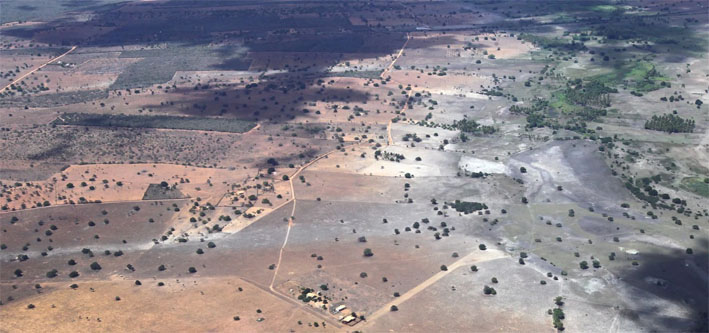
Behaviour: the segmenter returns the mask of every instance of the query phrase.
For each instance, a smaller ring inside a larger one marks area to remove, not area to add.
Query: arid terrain
[[[683,0],[497,1],[229,1],[7,0],[0,7],[0,332],[556,332],[708,332],[709,298],[709,3]]]

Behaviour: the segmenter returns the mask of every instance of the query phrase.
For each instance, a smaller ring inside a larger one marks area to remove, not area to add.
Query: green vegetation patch
[[[651,204],[654,209],[659,199],[655,194],[655,196],[647,194],[644,193],[643,190],[638,187],[637,187],[630,182],[629,181],[625,183],[626,188],[637,198],[641,200],[645,201]]]
[[[608,87],[603,83],[593,80],[584,83],[581,79],[576,79],[568,82],[566,88],[553,94],[549,105],[557,111],[563,114],[576,116],[585,121],[592,121],[601,116],[605,116],[607,112],[603,109],[611,106],[610,94],[617,93],[617,89]]]
[[[592,78],[595,81],[608,86],[616,86],[622,84],[628,84],[634,91],[642,93],[651,91],[666,87],[670,87],[669,78],[663,75],[656,70],[655,65],[647,61],[633,61],[614,66],[613,70],[609,73],[596,76]]]
[[[484,203],[474,202],[470,202],[457,200],[450,206],[453,208],[457,211],[460,212],[467,214],[471,213],[475,211],[486,209],[489,208]]]
[[[673,114],[665,114],[658,116],[653,114],[652,118],[645,123],[645,129],[660,131],[663,131],[669,133],[692,133],[694,129],[695,125],[695,121],[691,119],[685,119]]]
[[[549,105],[556,110],[562,113],[567,114],[573,114],[583,109],[583,107],[576,105],[568,98],[566,90],[562,90],[557,92],[552,95],[552,99]]]
[[[709,178],[695,177],[687,177],[682,179],[680,186],[684,189],[704,197],[709,197]]]
[[[158,115],[127,115],[121,114],[117,115],[99,114],[73,113],[65,113],[52,122],[53,125],[66,125],[110,127],[149,128],[175,129],[213,131],[237,133],[245,132],[251,129],[256,125],[254,122],[236,119],[222,118],[182,117],[178,116]]]
[[[568,130],[577,131],[582,133],[586,131],[586,123],[607,115],[606,107],[610,107],[610,94],[618,92],[615,88],[609,88],[604,84],[593,80],[587,81],[578,79],[567,82],[566,88],[554,92],[549,100],[538,98],[527,106],[512,105],[509,111],[514,114],[523,114],[527,116],[527,128],[546,127],[557,129],[563,128]]]
[[[619,9],[619,7],[612,5],[599,5],[592,7],[593,12],[594,11],[605,12],[611,12]]]
[[[561,38],[555,37],[554,38],[530,34],[524,33],[518,36],[518,40],[523,40],[529,42],[538,47],[545,49],[557,49],[561,50],[570,51],[585,50],[586,46],[582,43],[576,41],[572,39]]]
[[[459,121],[454,121],[453,128],[459,129],[461,131],[466,133],[479,134],[492,134],[496,132],[496,128],[493,126],[481,125],[474,120],[468,119],[464,119]]]

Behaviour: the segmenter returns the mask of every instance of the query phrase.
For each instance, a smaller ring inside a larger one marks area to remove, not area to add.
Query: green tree
[[[496,290],[493,288],[486,285],[485,285],[483,289],[483,293],[486,295],[496,295]]]
[[[370,248],[366,248],[365,250],[364,248],[363,255],[366,257],[370,257],[374,255],[372,250]]]

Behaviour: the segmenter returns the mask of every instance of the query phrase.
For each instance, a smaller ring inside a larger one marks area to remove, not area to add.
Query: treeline
[[[662,179],[662,175],[653,175],[655,176],[639,178],[634,181],[632,178],[625,182],[625,186],[633,195],[639,199],[647,202],[654,208],[658,208],[676,210],[680,213],[684,212],[687,201],[678,197],[672,198],[668,193],[659,193],[658,190],[652,185],[660,183]]]
[[[535,99],[528,108],[527,107],[516,105],[512,105],[509,109],[511,113],[518,114],[527,114],[527,115],[549,108],[549,102],[544,99]]]
[[[494,134],[497,130],[494,126],[481,125],[474,120],[466,119],[458,121],[454,121],[453,126],[454,128],[459,130],[465,133],[480,134]]]
[[[385,160],[387,160],[395,162],[400,162],[400,161],[405,159],[405,157],[403,154],[393,153],[388,152],[380,150],[376,150],[374,156],[377,161],[381,158]]]
[[[523,33],[519,35],[517,39],[526,41],[544,49],[558,49],[568,51],[572,51],[587,50],[586,46],[581,42],[577,42],[574,40],[569,41],[569,40],[557,37],[553,38]]]
[[[652,118],[645,123],[645,129],[660,131],[663,131],[669,133],[692,133],[694,129],[695,125],[695,121],[691,119],[684,119],[676,115],[672,114],[665,114],[660,116],[654,115],[653,114]]]

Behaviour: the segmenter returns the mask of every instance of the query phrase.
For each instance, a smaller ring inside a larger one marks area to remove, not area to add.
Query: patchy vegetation
[[[562,1],[374,2],[94,1],[89,5],[62,0],[3,3],[0,37],[0,321],[6,331],[135,331],[291,332],[484,331],[530,331],[707,331],[706,312],[709,199],[708,115],[707,4],[695,1]],[[436,308],[436,320],[426,320]]]
[[[241,133],[247,131],[255,126],[254,122],[225,118],[207,118],[185,117],[157,115],[116,115],[96,114],[74,113],[67,113],[57,118],[52,124],[57,125],[93,126],[102,127],[154,128],[193,130],[214,131],[237,133]]]

